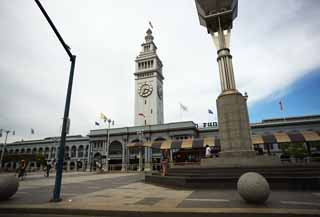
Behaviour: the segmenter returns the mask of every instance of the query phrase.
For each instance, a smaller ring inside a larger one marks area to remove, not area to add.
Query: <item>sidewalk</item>
[[[36,188],[26,188],[27,183],[21,182],[21,188],[11,200],[0,202],[0,213],[39,213],[85,215],[90,215],[103,216],[107,215],[126,216],[185,216],[226,216],[264,216],[320,216],[320,192],[297,192],[273,191],[270,197],[266,204],[262,205],[250,205],[245,203],[240,197],[236,191],[196,190],[171,189],[144,183],[142,174],[102,174],[100,175],[69,177],[65,177],[65,182],[62,188],[62,195],[63,201],[56,203],[48,202],[52,194],[52,186],[44,184],[41,180],[37,181],[41,185]]]

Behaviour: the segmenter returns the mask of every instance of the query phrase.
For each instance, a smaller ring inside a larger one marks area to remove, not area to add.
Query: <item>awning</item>
[[[318,133],[311,131],[304,131],[306,132],[302,132],[302,134],[306,141],[320,141],[320,135]]]
[[[264,142],[263,138],[261,137],[263,136],[257,135],[252,135],[251,139],[252,137],[252,143],[255,144],[263,144]]]
[[[292,141],[287,133],[274,133],[274,135],[276,139],[277,143],[285,143],[290,142]]]
[[[207,137],[203,138],[199,138],[180,140],[170,140],[147,142],[139,142],[129,143],[128,146],[129,148],[136,147],[151,147],[155,149],[185,149],[202,148],[207,145],[211,146],[220,146],[220,142],[219,138],[215,137]],[[320,141],[320,137],[319,133],[312,131],[306,131],[304,132],[295,132],[285,133],[283,132],[271,134],[256,135],[252,135],[252,144],[267,144],[280,143],[303,142],[316,141]]]
[[[263,144],[282,143],[288,143],[316,141],[320,141],[320,136],[317,132],[311,131],[305,131],[303,132],[295,132],[283,133],[285,132],[271,134],[259,135],[252,135],[252,143],[255,144]]]
[[[220,143],[218,139],[213,137],[209,137],[207,138],[200,138],[181,140],[166,140],[162,141],[146,142],[145,143],[139,142],[129,143],[128,146],[129,148],[136,147],[151,147],[155,149],[185,149],[202,148],[206,146],[207,145],[212,146],[219,145]]]

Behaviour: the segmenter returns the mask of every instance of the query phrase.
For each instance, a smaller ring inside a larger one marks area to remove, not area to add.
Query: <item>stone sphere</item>
[[[237,188],[238,192],[245,201],[249,203],[260,204],[264,203],[268,198],[270,194],[270,188],[268,183],[266,179],[261,175],[257,173],[253,172],[249,172],[244,174],[239,178],[237,185]]]
[[[13,176],[0,176],[0,200],[6,200],[8,199],[16,193],[18,189],[19,185],[19,181],[17,177]]]

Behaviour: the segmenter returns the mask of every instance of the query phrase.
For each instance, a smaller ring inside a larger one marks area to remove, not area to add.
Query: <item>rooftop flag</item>
[[[150,20],[149,23],[149,24],[152,29],[154,28]]]
[[[106,115],[104,115],[101,111],[100,115],[100,119],[102,119],[105,123],[107,120],[107,119]]]
[[[181,103],[180,104],[180,109],[184,111],[188,111],[188,110],[187,106],[186,106]]]
[[[208,109],[208,113],[213,115],[214,114],[212,110],[210,109]]]
[[[280,111],[283,111],[283,105],[281,99],[279,102],[280,107]]]

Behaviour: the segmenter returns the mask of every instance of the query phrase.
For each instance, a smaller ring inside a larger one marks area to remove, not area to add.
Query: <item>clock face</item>
[[[147,97],[152,93],[153,89],[152,85],[145,83],[143,83],[139,88],[138,92],[140,96],[145,97]]]

